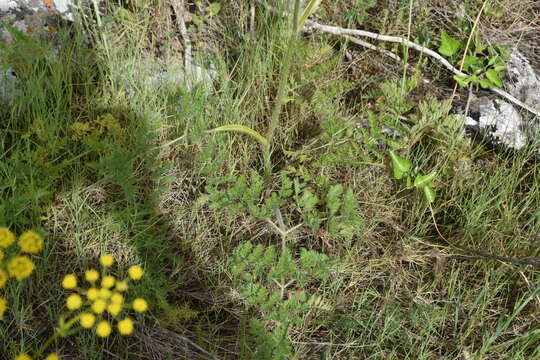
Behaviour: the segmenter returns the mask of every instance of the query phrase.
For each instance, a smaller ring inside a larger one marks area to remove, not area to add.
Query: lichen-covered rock
[[[502,144],[510,148],[519,149],[525,146],[527,142],[537,139],[540,135],[540,129],[538,125],[540,120],[526,112],[520,115],[521,110],[514,105],[500,99],[493,99],[489,97],[482,97],[477,99],[473,98],[468,116],[464,117],[464,125],[479,131],[495,144]],[[504,80],[504,88],[512,95],[533,108],[540,110],[540,77],[535,71],[528,60],[514,47],[507,63],[507,74]]]
[[[129,96],[132,92],[143,87],[152,91],[157,91],[160,89],[178,89],[183,87],[185,90],[190,91],[196,86],[201,86],[210,91],[213,80],[217,77],[217,72],[212,64],[209,66],[203,66],[196,64],[192,64],[192,74],[186,73],[183,60],[171,58],[167,60],[158,60],[154,58],[148,58],[146,59],[134,59],[124,62],[123,67],[120,71],[117,71],[118,78],[117,79],[126,89]]]
[[[519,149],[526,145],[527,141],[526,131],[526,127],[523,123],[523,119],[518,111],[510,104],[502,100],[483,97],[472,101],[471,106],[470,117],[465,118],[465,124],[469,126],[475,126],[495,144],[503,144],[510,148]]]
[[[509,61],[507,63],[507,74],[505,83],[505,87],[509,93],[533,108],[540,110],[540,76],[535,71],[526,57],[521,54],[518,50],[514,48],[511,53]]]

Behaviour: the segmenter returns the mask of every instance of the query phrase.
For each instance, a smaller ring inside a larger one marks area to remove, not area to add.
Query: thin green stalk
[[[110,55],[108,43],[106,35],[104,32],[100,14],[99,7],[97,0],[92,1],[97,22],[99,35],[102,39],[105,50],[105,52],[108,58],[110,58]]]
[[[292,29],[288,42],[285,56],[281,70],[278,85],[278,90],[272,111],[266,138],[269,144],[264,149],[263,153],[264,159],[264,171],[267,178],[271,176],[272,170],[271,157],[273,138],[276,130],[279,124],[279,120],[287,91],[288,85],[288,80],[290,73],[292,63],[292,59],[294,51],[294,45],[296,42],[298,34],[298,28],[297,24],[299,15],[300,4],[300,0],[296,0],[295,3],[293,18]]]
[[[60,336],[65,336],[66,331],[69,331],[74,324],[79,320],[80,316],[81,315],[76,315],[78,316],[75,316],[66,323],[64,324],[62,328],[57,329],[54,334],[50,336],[47,340],[34,354],[33,358],[38,359],[39,359],[40,355],[47,349],[54,340]]]

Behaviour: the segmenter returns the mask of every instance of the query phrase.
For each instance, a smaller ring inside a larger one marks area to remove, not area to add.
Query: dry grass
[[[134,156],[97,170],[96,163],[111,161],[104,142],[89,147],[71,141],[68,129],[60,131],[67,144],[59,155],[71,161],[60,180],[30,161],[29,169],[40,172],[43,182],[36,185],[12,170],[3,190],[12,202],[23,189],[34,195],[49,190],[54,196],[27,205],[1,219],[18,229],[32,224],[46,233],[49,243],[41,274],[24,289],[8,289],[15,300],[11,320],[0,325],[0,336],[17,340],[28,333],[37,340],[55,324],[52,319],[62,311],[62,295],[56,286],[64,271],[82,269],[104,251],[112,252],[123,267],[133,262],[145,262],[150,280],[137,290],[152,300],[152,315],[145,317],[135,337],[102,342],[85,333],[57,345],[67,357],[155,359],[225,359],[250,358],[253,348],[246,321],[261,312],[245,307],[226,266],[234,246],[246,241],[268,245],[280,242],[269,224],[246,213],[213,208],[205,196],[205,186],[215,177],[229,174],[236,177],[263,168],[257,145],[240,136],[204,134],[204,130],[236,122],[264,132],[276,87],[277,72],[283,51],[281,22],[258,6],[252,34],[249,2],[222,2],[222,11],[214,21],[192,31],[194,50],[215,61],[219,73],[212,91],[200,89],[193,91],[141,88],[129,94],[116,79],[125,59],[183,57],[172,10],[162,1],[135,15],[133,22],[115,20],[117,54],[100,62],[100,72],[81,94],[73,89],[77,104],[68,103],[51,115],[59,129],[111,110],[131,131],[121,141],[121,149]],[[537,349],[539,318],[538,269],[476,256],[445,243],[437,233],[430,210],[421,196],[392,178],[386,154],[391,142],[361,132],[354,125],[367,123],[368,111],[375,114],[377,131],[396,123],[379,87],[383,80],[401,81],[404,66],[378,53],[321,35],[310,35],[298,49],[293,79],[295,100],[287,104],[276,139],[280,146],[274,158],[277,168],[307,183],[322,194],[331,183],[353,188],[364,223],[361,234],[350,241],[323,228],[300,227],[289,240],[294,251],[303,247],[323,252],[337,262],[329,281],[309,284],[304,290],[321,294],[332,310],[312,311],[289,335],[298,359],[531,359],[540,356]],[[430,124],[423,129],[410,130],[419,112],[417,105],[429,95],[445,100],[453,92],[450,77],[441,67],[410,51],[410,61],[430,83],[423,83],[407,98],[414,106],[398,118],[410,133],[402,134],[402,152],[424,171],[439,170],[434,216],[440,231],[449,242],[508,257],[537,257],[539,222],[535,213],[540,206],[540,171],[534,151],[507,152],[462,138],[460,133]],[[539,7],[534,1],[514,2],[502,0],[494,2],[504,10],[503,18],[482,18],[478,30],[487,43],[516,44],[538,65],[540,60],[535,34],[540,28]],[[467,37],[455,21],[461,1],[413,3],[411,38],[422,37],[430,48],[436,48],[439,28]],[[378,1],[361,26],[366,29],[406,37],[409,1]],[[5,167],[16,170],[15,151],[32,156],[35,144],[48,147],[37,138],[30,144],[19,137],[30,125],[23,115],[36,112],[37,104],[19,103],[20,113],[2,113],[10,118],[9,135],[2,135],[2,151],[9,154]],[[347,25],[343,14],[354,7],[351,0],[324,1],[319,16],[322,22]],[[133,160],[135,197],[126,196],[124,179],[113,178],[127,160]],[[303,221],[298,199],[291,197],[281,210],[288,227]],[[474,20],[480,1],[468,1],[464,17]],[[36,297],[44,299],[37,315],[28,310]],[[280,186],[276,176],[266,186],[266,194]],[[11,354],[17,345],[5,345],[0,351]],[[402,56],[402,49],[377,44]],[[136,79],[140,74],[127,70],[127,76]],[[85,90],[97,97],[83,97]],[[503,326],[511,313],[516,317]],[[162,145],[181,137],[174,145]]]

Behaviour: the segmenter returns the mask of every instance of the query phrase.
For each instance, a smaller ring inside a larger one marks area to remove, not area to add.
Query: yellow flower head
[[[0,251],[0,261],[3,260],[4,256],[4,253],[1,249]]]
[[[7,308],[7,305],[5,299],[2,297],[0,297],[0,319],[2,318]]]
[[[15,240],[15,236],[8,228],[4,227],[0,227],[0,247],[5,248],[9,247]]]
[[[66,301],[66,305],[69,310],[75,310],[81,307],[82,305],[82,298],[77,294],[73,294],[69,296]]]
[[[125,280],[121,281],[117,281],[116,286],[116,290],[122,292],[126,291],[128,288],[128,282]]]
[[[98,280],[99,278],[99,274],[97,270],[94,269],[90,269],[85,271],[85,279],[90,282],[94,282]]]
[[[16,256],[11,259],[7,265],[7,269],[10,276],[14,277],[18,280],[21,280],[29,276],[33,271],[35,267],[32,261],[26,256]]]
[[[111,303],[123,304],[124,300],[124,298],[122,294],[118,293],[113,293],[110,299]]]
[[[97,299],[99,296],[99,290],[95,288],[89,288],[87,291],[86,295],[88,299],[92,301]]]
[[[104,338],[109,336],[112,330],[110,324],[105,320],[103,320],[99,322],[96,328],[96,334],[100,337]]]
[[[122,310],[122,304],[116,303],[110,303],[107,307],[107,312],[111,314],[113,316],[117,316]]]
[[[18,355],[15,358],[15,360],[32,360],[32,358],[26,353],[22,353]]]
[[[56,353],[51,353],[44,359],[47,360],[59,360],[60,358],[58,354]]]
[[[73,274],[67,274],[63,279],[62,283],[62,287],[66,289],[73,289],[77,287],[77,277]]]
[[[103,313],[105,310],[107,305],[106,301],[101,299],[97,299],[92,303],[91,308],[94,313],[99,314]]]
[[[113,265],[114,261],[114,259],[112,255],[110,254],[104,254],[100,256],[100,261],[101,265],[105,267],[109,267]]]
[[[90,313],[82,313],[80,316],[80,323],[83,328],[90,328],[94,325],[96,318],[94,314]]]
[[[112,276],[108,275],[103,277],[101,284],[103,288],[109,289],[113,287],[115,283],[116,279]]]
[[[105,300],[110,298],[111,294],[112,294],[110,290],[106,288],[100,288],[98,291],[98,297]]]
[[[3,288],[5,285],[8,279],[9,278],[7,273],[3,270],[0,269],[0,288]]]
[[[137,312],[143,312],[147,311],[148,307],[148,303],[144,299],[140,298],[136,298],[133,302],[132,305],[133,309]]]
[[[118,326],[118,330],[121,335],[128,335],[132,334],[133,330],[133,321],[128,317],[119,321],[117,325]]]
[[[128,270],[128,274],[131,279],[136,280],[140,280],[142,277],[144,273],[144,270],[139,266],[131,266]]]
[[[23,252],[35,254],[42,250],[43,246],[43,238],[37,233],[31,230],[29,230],[20,235],[18,244]]]

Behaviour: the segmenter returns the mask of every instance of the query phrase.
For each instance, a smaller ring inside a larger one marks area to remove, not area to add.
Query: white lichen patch
[[[511,52],[510,58],[507,64],[507,74],[505,84],[505,88],[514,96],[528,105],[540,111],[540,76],[535,71],[531,65],[529,60],[518,51],[515,47]]]
[[[514,106],[504,101],[497,99],[492,100],[485,97],[473,101],[471,108],[471,112],[476,114],[477,120],[470,117],[464,117],[464,124],[470,126],[476,126],[496,144],[503,144],[510,148],[519,149],[525,146],[527,142],[526,126],[523,123],[523,119]]]
[[[17,2],[13,0],[0,0],[0,12],[7,12],[17,7]]]

